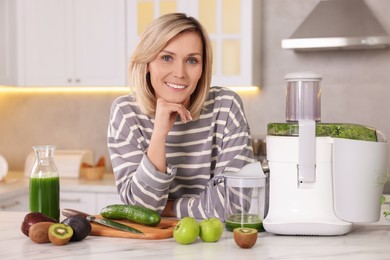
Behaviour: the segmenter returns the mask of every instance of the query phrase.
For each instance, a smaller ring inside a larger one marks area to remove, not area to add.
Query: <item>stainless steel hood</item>
[[[390,36],[384,29],[367,5],[363,0],[321,0],[289,39],[282,40],[282,49],[292,49],[297,51],[320,50],[349,49],[358,49],[385,48],[390,46]]]

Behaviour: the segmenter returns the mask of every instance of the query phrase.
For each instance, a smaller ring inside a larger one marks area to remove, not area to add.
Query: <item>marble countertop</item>
[[[256,245],[250,249],[242,249],[237,247],[230,231],[225,231],[221,240],[215,243],[205,243],[199,240],[191,245],[180,245],[172,238],[161,240],[145,240],[91,236],[80,242],[72,242],[63,246],[57,246],[50,244],[35,244],[20,231],[20,227],[26,212],[0,212],[0,259],[81,259],[85,260],[92,259],[167,259],[171,260],[180,259],[190,260],[195,259],[283,259],[349,259],[360,260],[390,259],[390,225],[356,225],[351,233],[343,236],[324,237],[304,236],[279,236],[264,232],[260,233]]]
[[[105,173],[102,180],[87,180],[76,178],[60,178],[60,185],[61,191],[82,192],[109,192],[116,193],[115,181],[112,173]],[[0,198],[4,199],[28,193],[29,187],[29,178],[24,176],[22,172],[9,172],[6,177],[4,181],[0,183]]]

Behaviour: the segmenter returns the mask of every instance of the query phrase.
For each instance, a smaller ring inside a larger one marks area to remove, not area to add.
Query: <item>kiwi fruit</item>
[[[90,223],[86,218],[79,215],[74,215],[76,216],[71,216],[63,220],[61,223],[66,224],[72,227],[73,231],[73,235],[70,240],[71,241],[80,241],[87,237],[90,233],[92,228]]]
[[[29,236],[32,241],[36,243],[50,243],[50,241],[48,235],[48,231],[53,222],[38,222],[34,224],[29,228]]]
[[[73,234],[73,230],[71,226],[65,224],[59,223],[54,223],[56,224],[52,224],[49,228],[48,235],[50,242],[56,245],[63,245],[67,244],[70,240]]]
[[[252,248],[256,243],[258,235],[258,230],[253,228],[235,228],[233,231],[233,235],[235,243],[240,247],[243,248]]]

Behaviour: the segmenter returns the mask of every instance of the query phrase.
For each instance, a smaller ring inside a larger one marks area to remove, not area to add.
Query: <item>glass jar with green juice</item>
[[[225,223],[225,227],[228,231],[232,231],[236,228],[244,227],[257,229],[259,231],[264,231],[263,224],[263,219],[268,209],[267,192],[267,181],[268,177],[265,172],[269,172],[260,162],[256,162],[245,165],[239,172],[226,172],[218,176],[215,176],[206,189],[207,198],[206,213],[207,217],[217,217],[214,215],[213,202],[211,196],[212,187],[218,183],[223,183],[225,195],[224,198],[224,216],[221,217]]]
[[[225,226],[227,230],[232,231],[236,228],[243,227],[256,229],[259,231],[264,231],[262,222],[264,216],[265,196],[266,176],[258,172],[260,169],[255,170],[246,172],[230,173],[226,173],[224,177],[225,191]]]
[[[34,146],[33,148],[35,155],[35,162],[33,166],[30,178],[30,186],[29,203],[31,212],[39,212],[44,214],[59,221],[60,213],[60,207],[59,203],[60,199],[60,190],[59,175],[54,160],[55,145],[45,145],[43,146]]]

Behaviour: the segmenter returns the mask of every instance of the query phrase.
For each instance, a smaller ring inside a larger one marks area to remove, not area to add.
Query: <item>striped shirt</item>
[[[140,205],[162,213],[168,199],[174,200],[174,210],[177,217],[191,216],[199,219],[210,217],[209,211],[215,217],[223,217],[224,211],[224,189],[222,183],[214,185],[210,179],[227,171],[232,172],[237,172],[245,165],[255,161],[251,144],[250,130],[245,116],[242,102],[239,96],[234,92],[225,88],[213,87],[210,91],[199,119],[184,123],[178,118],[167,136],[166,149],[167,173],[158,172],[146,155],[154,124],[154,119],[147,116],[141,112],[132,95],[123,96],[116,99],[112,104],[108,133],[108,147],[115,177],[117,189],[121,199],[125,204]],[[210,190],[206,193],[206,188],[209,183]]]

